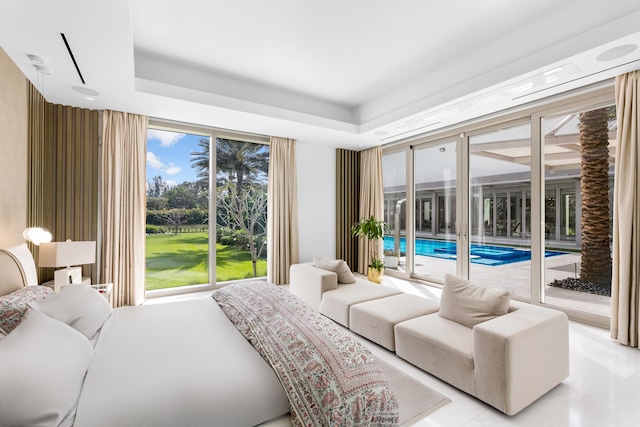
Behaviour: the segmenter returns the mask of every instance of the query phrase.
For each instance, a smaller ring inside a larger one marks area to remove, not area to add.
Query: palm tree
[[[269,159],[269,147],[261,144],[218,138],[216,142],[216,159],[217,171],[216,178],[217,216],[216,221],[218,226],[241,231],[246,238],[246,245],[241,248],[248,251],[252,260],[254,278],[257,274],[257,260],[262,254],[266,232],[266,217],[267,195],[266,179],[268,171]],[[202,150],[191,152],[192,167],[198,168],[198,176],[201,181],[209,179],[210,138],[201,138],[198,143]]]
[[[581,176],[582,216],[582,255],[580,277],[583,281],[592,282],[610,290],[612,266],[610,244],[610,234],[609,199],[608,195],[609,181],[608,123],[610,112],[607,108],[580,113]]]
[[[248,185],[260,182],[265,182],[264,178],[268,172],[269,156],[268,146],[249,142],[235,141],[227,139],[217,139],[216,150],[218,175],[224,174],[229,181],[235,181],[240,195],[245,184]]]
[[[197,169],[197,177],[200,178],[200,181],[207,181],[209,176],[209,169],[210,147],[210,138],[203,137],[198,140],[198,144],[201,148],[201,151],[193,151],[190,153],[191,157],[192,167]]]
[[[217,138],[216,143],[217,180],[219,186],[227,182],[235,182],[241,195],[244,186],[258,183],[263,183],[268,172],[269,150],[268,146],[249,142]],[[201,138],[198,143],[202,151],[191,151],[191,165],[199,170],[197,176],[204,180],[209,178],[210,138]]]

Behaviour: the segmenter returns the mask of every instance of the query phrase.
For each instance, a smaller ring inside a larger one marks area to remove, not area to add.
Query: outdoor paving
[[[512,289],[516,296],[527,299],[531,299],[531,261],[526,261],[496,266],[487,266],[472,263],[470,269],[470,279],[488,285]],[[553,305],[606,317],[610,317],[611,311],[611,298],[604,296],[547,286],[545,288],[545,302]],[[445,274],[456,274],[456,261],[426,256],[415,255],[415,274],[423,277],[428,281],[442,283]],[[575,277],[579,272],[580,254],[564,254],[545,258],[545,283],[549,283],[556,279]],[[405,271],[406,262],[403,256],[398,271]]]

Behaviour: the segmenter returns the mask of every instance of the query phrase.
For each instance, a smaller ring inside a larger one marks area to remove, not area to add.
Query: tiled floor
[[[640,351],[610,341],[609,331],[570,321],[570,377],[537,401],[515,416],[509,417],[400,359],[389,351],[367,341],[363,340],[376,356],[388,362],[449,398],[451,402],[417,423],[415,427],[455,427],[510,426],[553,427],[557,426],[594,427],[640,426]],[[385,284],[413,293],[421,294],[427,298],[439,299],[439,290],[387,277]],[[211,291],[191,295],[157,298],[147,303],[158,303],[180,299],[209,296]]]

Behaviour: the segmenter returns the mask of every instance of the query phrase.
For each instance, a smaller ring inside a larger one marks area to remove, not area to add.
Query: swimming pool
[[[518,249],[510,247],[475,244],[471,244],[471,263],[476,264],[492,266],[498,266],[518,262],[531,260],[531,254],[530,250]],[[444,259],[455,260],[456,256],[456,242],[422,239],[415,239],[415,248],[416,254]],[[384,239],[384,250],[394,250],[394,238],[387,235]],[[406,253],[406,238],[400,238],[400,253]],[[549,257],[564,254],[564,252],[552,251],[545,251],[545,257]]]

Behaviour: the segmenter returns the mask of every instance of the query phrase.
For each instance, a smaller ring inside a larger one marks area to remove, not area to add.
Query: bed
[[[345,331],[314,311],[283,288],[263,282],[238,283],[215,291],[211,298],[112,309],[98,292],[86,285],[68,285],[55,294],[33,285],[2,287],[3,275],[17,277],[7,266],[6,252],[0,252],[0,291],[8,300],[17,292],[31,295],[19,323],[14,322],[0,343],[0,425],[121,426],[157,426],[352,425],[396,425],[398,421],[398,403],[371,353]]]

